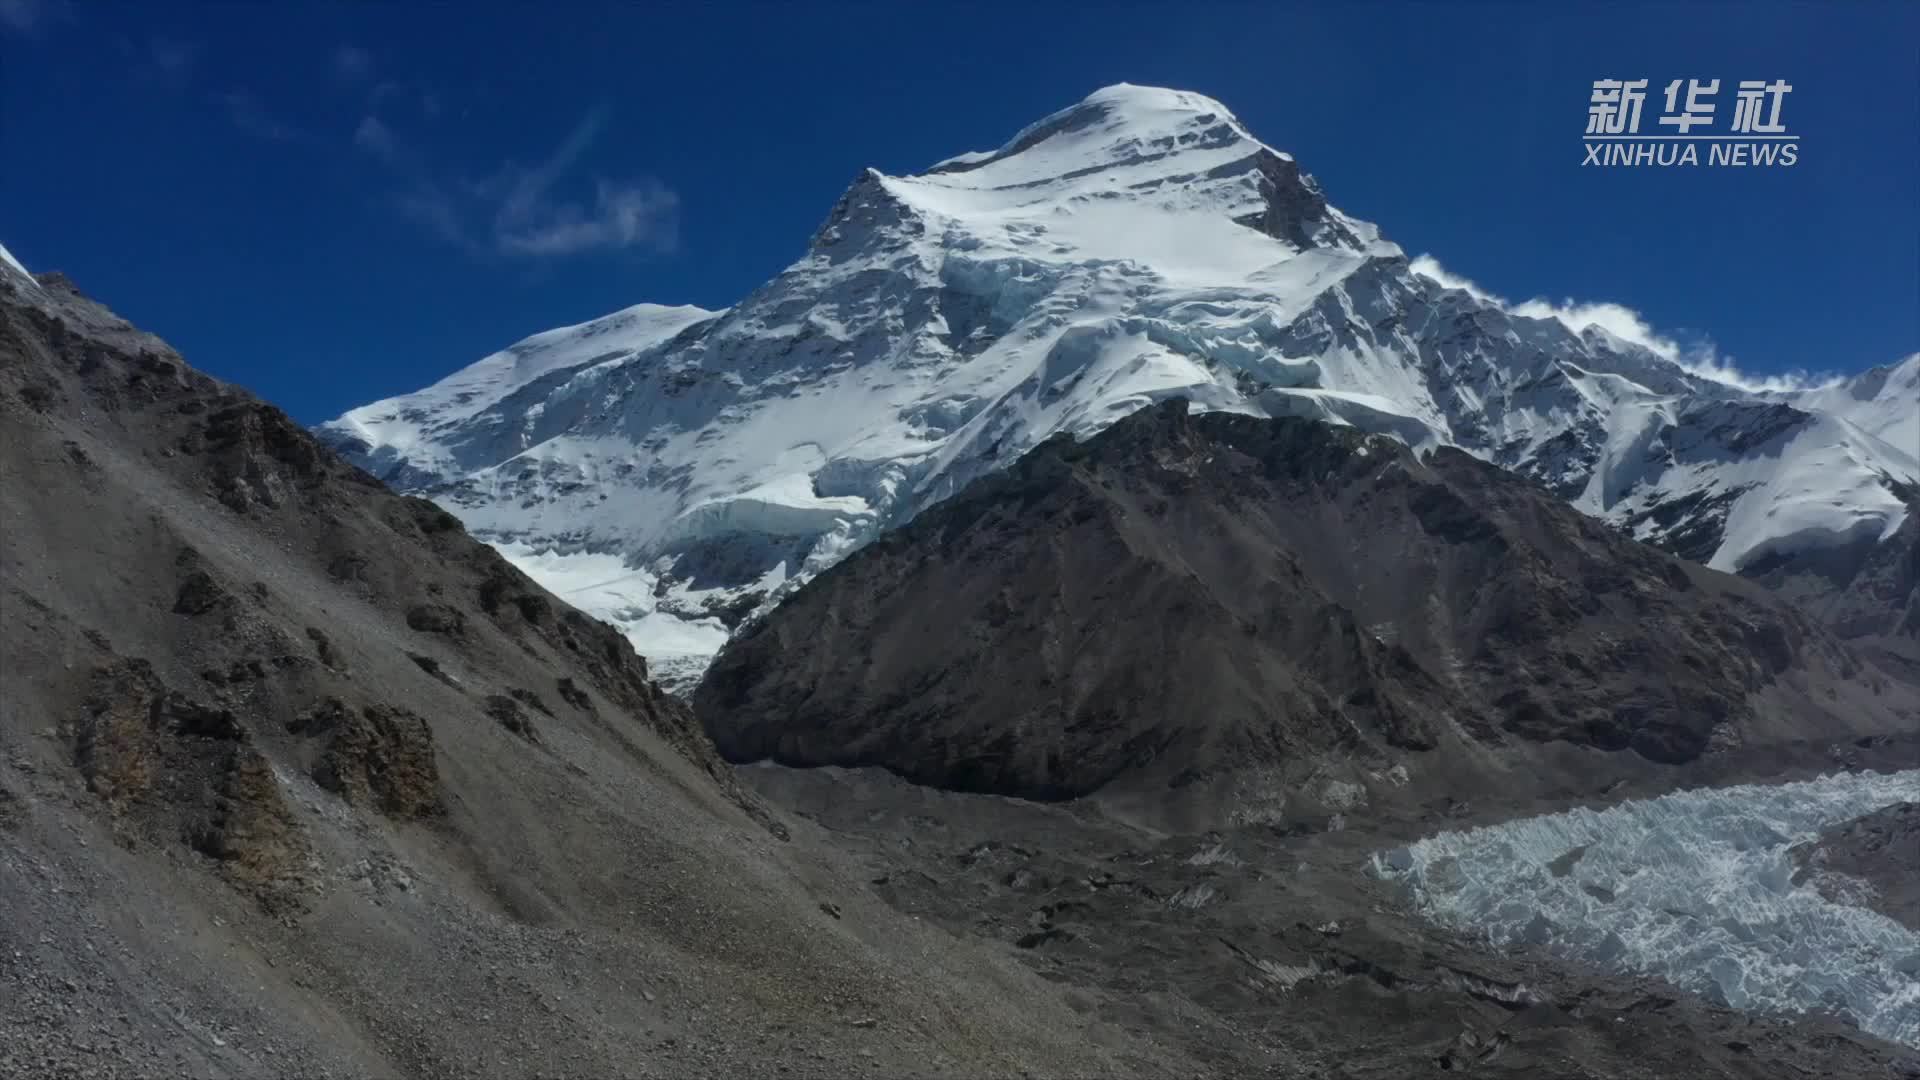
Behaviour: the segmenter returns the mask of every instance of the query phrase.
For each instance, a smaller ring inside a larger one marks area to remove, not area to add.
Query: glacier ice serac
[[[1565,318],[1538,318],[1419,269],[1372,225],[1341,214],[1290,156],[1262,144],[1220,103],[1197,94],[1119,84],[1039,121],[995,151],[960,155],[913,176],[861,173],[794,264],[727,311],[643,306],[533,337],[421,391],[358,408],[320,427],[321,436],[390,483],[434,497],[550,589],[624,628],[668,680],[696,675],[736,622],[875,536],[1058,432],[1083,437],[1137,408],[1176,395],[1203,409],[1312,417],[1393,435],[1421,449],[1447,443],[1539,479],[1580,507],[1684,554],[1731,570],[1807,547],[1878,541],[1905,517],[1896,487],[1920,481],[1920,356],[1814,393],[1756,393],[1691,373],[1671,354]]]
[[[1691,790],[1596,810],[1582,809],[1434,836],[1374,857],[1375,872],[1405,882],[1423,916],[1503,945],[1528,943],[1618,970],[1652,975],[1735,1008],[1779,1012],[1827,1011],[1845,1016],[1872,1034],[1920,1048],[1920,935],[1871,909],[1832,902],[1810,884],[1796,885],[1793,848],[1830,826],[1899,802],[1920,800],[1920,771],[1838,774],[1798,783]]]

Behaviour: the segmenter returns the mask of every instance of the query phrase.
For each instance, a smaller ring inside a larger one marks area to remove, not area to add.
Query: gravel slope
[[[1183,1071],[1188,1059],[1079,1012],[1002,947],[959,940],[885,906],[836,850],[788,834],[778,815],[740,787],[679,703],[658,692],[623,637],[544,593],[429,503],[399,497],[326,451],[275,409],[189,369],[173,351],[80,296],[62,277],[0,274],[0,911],[0,1075],[388,1076],[1102,1073]]]

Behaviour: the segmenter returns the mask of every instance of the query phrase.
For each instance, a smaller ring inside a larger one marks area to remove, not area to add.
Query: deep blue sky
[[[860,167],[909,172],[963,150],[992,148],[1029,121],[1115,81],[1177,86],[1219,97],[1268,143],[1294,153],[1342,208],[1503,296],[1621,301],[1673,335],[1704,334],[1748,371],[1856,371],[1920,347],[1920,4],[1841,4],[1552,8],[1545,5],[1351,4],[1321,6],[773,6],[675,11],[625,3],[123,3],[110,0],[0,0],[0,240],[33,270],[60,269],[129,318],[168,337],[196,365],[248,385],[308,421],[426,383],[526,334],[645,300],[725,306],[790,262]],[[1722,78],[1721,124],[1737,79],[1784,77],[1794,85],[1782,118],[1803,139],[1794,169],[1582,170],[1580,142],[1593,79],[1649,77],[1646,132],[1668,78]]]

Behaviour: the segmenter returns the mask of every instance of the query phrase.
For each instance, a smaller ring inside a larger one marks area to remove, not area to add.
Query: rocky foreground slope
[[[36,280],[0,265],[0,916],[0,1076],[532,1076],[1180,1072],[1191,1059],[1123,1032],[989,944],[955,938],[892,911],[864,885],[863,870],[807,831],[796,837],[723,766],[685,707],[660,692],[624,637],[545,592],[430,502],[398,496],[322,447],[277,409],[194,371],[163,343],[128,326],[53,274]]]
[[[1653,980],[1598,975],[1522,947],[1499,952],[1410,918],[1394,889],[1365,871],[1372,853],[1433,821],[1330,775],[1299,784],[1342,816],[1205,833],[1132,825],[1124,805],[1039,803],[911,786],[879,770],[728,768],[619,636],[533,585],[433,505],[393,495],[245,392],[210,380],[52,275],[34,281],[0,267],[0,947],[0,1075],[115,1077],[816,1075],[1397,1077],[1469,1069],[1486,1076],[1920,1076],[1920,1058],[1827,1017],[1756,1018],[1704,1003]],[[1339,635],[1362,677],[1387,646]],[[1447,821],[1513,811],[1497,798],[1450,806]],[[1896,745],[1843,746],[1827,766],[1887,757]],[[1827,644],[1790,638],[1790,647],[1825,656]]]

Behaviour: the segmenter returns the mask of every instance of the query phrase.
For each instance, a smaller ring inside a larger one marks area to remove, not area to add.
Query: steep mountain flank
[[[1226,781],[1236,815],[1315,776],[1380,789],[1409,784],[1424,799],[1596,791],[1625,773],[1920,728],[1920,698],[1759,587],[1636,544],[1528,482],[1450,448],[1419,458],[1397,441],[1313,422],[1202,414],[1175,400],[1131,416],[1084,443],[1059,438],[851,556],[739,633],[708,672],[694,698],[706,726],[728,758],[800,765],[881,765],[924,784],[1045,799]],[[1338,810],[1339,794],[1305,802]]]
[[[551,596],[429,501],[395,495],[266,404],[190,369],[173,350],[79,295],[65,279],[0,266],[0,912],[0,1076],[841,1075],[940,1067],[964,1074],[1186,1072],[1189,1060],[1067,1007],[1060,993],[996,950],[958,941],[894,913],[862,887],[862,870],[810,835],[799,837],[739,785],[683,705],[660,691],[624,636]]]

